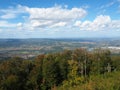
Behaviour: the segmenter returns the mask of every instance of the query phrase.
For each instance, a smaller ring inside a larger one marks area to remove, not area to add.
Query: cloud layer
[[[71,24],[71,23],[77,19],[80,19],[86,16],[87,13],[84,9],[80,8],[74,8],[70,9],[64,8],[60,6],[54,6],[56,7],[46,8],[28,8],[27,6],[26,10],[29,14],[30,15],[29,20],[30,20],[30,24],[34,27],[59,27]]]
[[[80,28],[80,30],[92,30],[96,31],[101,30],[114,30],[112,29],[116,30],[120,29],[120,20],[111,20],[110,16],[106,15],[100,15],[96,17],[93,21],[89,21],[87,20],[83,22],[79,21],[76,21],[76,23],[74,25]]]
[[[71,27],[71,29],[75,28],[79,28],[79,30],[89,30],[93,31],[104,30],[116,30],[118,31],[120,27],[120,20],[112,20],[110,16],[108,15],[102,15],[96,16],[96,18],[92,21],[86,20],[82,21],[81,19],[86,18],[84,17],[88,14],[87,10],[86,10],[82,8],[78,8],[74,7],[70,9],[66,8],[68,7],[57,6],[45,8],[30,8],[32,7],[18,5],[14,8],[15,7],[10,7],[7,9],[0,9],[0,26],[1,30],[7,28],[22,30],[31,30],[29,29],[35,30],[39,30],[43,29],[43,30],[47,28],[48,29],[53,29],[57,28],[58,29],[62,27],[63,28],[69,27],[69,30]],[[18,22],[12,23],[14,22],[10,22],[7,20],[16,20],[19,19]],[[113,3],[112,3],[108,5],[113,5]],[[22,21],[19,21],[20,20]]]

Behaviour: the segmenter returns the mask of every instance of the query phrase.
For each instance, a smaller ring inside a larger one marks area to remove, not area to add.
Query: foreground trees
[[[28,60],[24,60],[20,58],[17,57],[10,60],[1,62],[0,65],[0,90],[47,90],[54,89],[58,87],[65,87],[65,88],[81,86],[82,87],[81,90],[83,85],[87,87],[92,86],[93,86],[91,90],[96,90],[94,88],[98,87],[94,85],[100,85],[95,81],[99,80],[99,76],[107,81],[107,77],[108,78],[113,81],[110,82],[115,82],[114,88],[109,84],[107,85],[113,89],[110,90],[119,90],[119,86],[118,83],[120,83],[118,80],[118,82],[111,79],[113,77],[117,80],[113,73],[116,71],[120,72],[120,56],[115,56],[111,55],[110,51],[106,50],[97,49],[91,52],[88,51],[84,49],[75,49],[77,50],[69,51],[71,50],[66,50],[60,53],[58,53],[42,55],[37,56],[33,61]],[[110,76],[109,74],[113,74],[109,77]],[[97,89],[97,90],[101,90],[102,89]],[[106,74],[108,77],[105,76]],[[107,83],[109,83],[109,80],[108,81]],[[103,90],[108,90],[106,89],[105,89]],[[118,72],[117,75],[119,74]]]

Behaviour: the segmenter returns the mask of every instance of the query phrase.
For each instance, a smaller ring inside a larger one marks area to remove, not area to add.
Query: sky
[[[0,38],[81,38],[100,37],[120,37],[120,0],[0,0]]]

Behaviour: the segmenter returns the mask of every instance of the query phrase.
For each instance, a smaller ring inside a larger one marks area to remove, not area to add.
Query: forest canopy
[[[1,61],[0,64],[0,90],[86,90],[120,90],[120,55],[112,55],[109,50],[97,49],[93,51],[87,51],[86,49],[80,48],[81,49],[71,50],[64,50],[63,52],[48,54],[43,54],[39,55],[33,60],[25,60],[21,58],[17,57],[12,58],[9,60]]]

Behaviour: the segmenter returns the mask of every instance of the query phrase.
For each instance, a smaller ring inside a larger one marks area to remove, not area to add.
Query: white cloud
[[[110,16],[104,15],[99,15],[101,16],[97,16],[93,21],[86,21],[82,22],[80,21],[76,21],[74,25],[80,28],[80,30],[95,30],[93,31],[102,30],[118,30],[120,27],[120,20],[111,20]]]
[[[9,13],[6,14],[1,16],[2,19],[11,19],[16,17],[15,14]]]
[[[20,22],[16,24],[16,26],[19,30],[23,30],[24,29],[23,25],[24,24]]]
[[[51,20],[55,19],[60,20],[70,20],[68,19],[72,20],[71,19],[81,18],[85,16],[86,15],[86,11],[84,9],[80,8],[73,8],[70,10],[65,8],[59,7],[54,7],[50,8],[27,8],[27,10],[30,14],[30,19],[34,19],[47,20]]]
[[[71,29],[78,27],[81,29],[79,30],[95,30],[93,31],[102,30],[110,30],[110,29],[114,30],[114,29],[118,31],[120,27],[120,20],[113,20],[109,17],[111,16],[104,15],[100,15],[96,17],[93,21],[86,20],[82,22],[82,21],[79,20],[86,16],[87,12],[85,9],[81,8],[74,8],[68,9],[66,5],[66,7],[58,6],[51,7],[47,8],[32,8],[25,6],[18,5],[16,8],[10,7],[12,8],[4,9],[0,9],[0,13],[1,12],[5,14],[0,17],[6,19],[12,18],[11,19],[16,17],[17,15],[25,13],[26,14],[27,14],[26,18],[22,22],[12,23],[12,22],[10,23],[6,20],[4,20],[0,21],[0,28],[12,28],[20,30],[38,30],[55,29],[57,27],[60,31],[59,27],[63,27],[65,28],[67,27]],[[112,2],[111,4],[108,5],[112,5]],[[77,27],[74,27],[75,26]]]
[[[5,19],[12,19],[17,17],[17,15],[24,13],[26,13],[26,10],[24,10],[28,7],[24,6],[18,5],[15,7],[10,7],[7,9],[0,9],[1,16],[0,17],[0,18]]]
[[[0,34],[2,31],[2,29],[0,29]]]
[[[106,4],[101,6],[100,9],[108,8],[115,4],[117,2],[113,1],[111,2],[110,2]]]
[[[1,14],[0,18],[2,19],[6,19],[6,20],[7,21],[7,19],[15,19],[19,16],[21,15],[22,17],[18,19],[22,19],[21,18],[25,21],[22,22],[22,26],[18,21],[18,25],[16,22],[16,25],[12,25],[12,26],[16,26],[16,27],[20,28],[20,25],[22,28],[20,29],[29,29],[33,30],[37,28],[37,29],[40,28],[52,28],[57,27],[72,26],[72,24],[76,21],[74,20],[78,20],[86,16],[87,12],[85,9],[81,8],[74,8],[68,9],[68,7],[66,6],[62,6],[64,7],[56,5],[52,7],[44,8],[32,8],[25,6],[18,5],[15,7],[10,7],[7,9],[0,9]],[[9,24],[10,23],[6,22],[5,23],[3,26],[4,27],[6,23],[6,27],[7,27],[7,23],[9,26]],[[26,16],[23,15],[27,14],[26,15]],[[26,18],[23,18],[24,17]]]
[[[10,23],[6,21],[0,21],[0,28],[5,28],[5,27],[7,28],[11,28],[16,26],[16,24]]]
[[[19,27],[22,27],[23,24],[20,22],[16,25]]]
[[[51,28],[54,27],[62,27],[68,24],[65,22],[59,22],[51,26]]]
[[[97,8],[98,12],[98,14],[105,14],[109,9],[113,7],[113,5],[117,4],[118,2],[115,0],[110,2],[109,2],[105,4],[103,4],[99,7]]]
[[[0,17],[0,18],[5,20],[1,21],[0,22],[0,27],[13,27],[17,29],[31,30],[40,29],[54,28],[57,27],[72,26],[75,21],[80,19],[86,16],[87,12],[85,9],[81,8],[74,8],[68,9],[68,6],[62,6],[64,7],[56,5],[52,7],[44,8],[32,8],[25,6],[18,5],[15,7],[10,7],[6,9],[0,9],[1,16]],[[18,21],[20,19],[23,19],[23,22],[21,23],[19,23],[19,21],[17,23],[7,22],[7,19],[14,19],[14,21],[17,17]],[[20,18],[19,17],[20,15]]]
[[[77,20],[75,19],[80,19],[84,17],[87,13],[84,9],[80,8],[74,8],[70,9],[64,8],[60,6],[54,6],[56,7],[44,8],[31,8],[27,7],[26,10],[30,15],[29,19],[30,21],[30,23],[29,24],[34,27],[56,27],[68,25],[73,23],[73,21]]]

